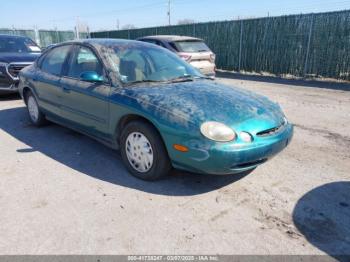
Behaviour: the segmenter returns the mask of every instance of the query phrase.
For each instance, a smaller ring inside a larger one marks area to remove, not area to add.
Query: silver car
[[[215,61],[215,55],[205,43],[202,39],[191,37],[186,36],[166,35],[158,35],[154,36],[148,36],[136,39],[141,41],[155,44],[161,46],[170,50],[176,53],[183,59],[199,70],[204,74],[210,76],[215,76],[215,68],[216,70]]]

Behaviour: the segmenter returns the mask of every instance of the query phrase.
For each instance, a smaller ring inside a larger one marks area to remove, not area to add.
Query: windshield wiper
[[[186,75],[182,75],[182,76],[177,77],[166,81],[162,80],[152,80],[148,79],[140,80],[124,83],[125,86],[138,85],[136,84],[147,83],[171,83],[188,82],[193,81],[196,79],[206,79],[213,80],[211,77],[201,76]]]
[[[195,78],[201,79],[214,80],[214,78],[209,76],[196,76]]]
[[[183,82],[194,81],[194,77],[191,75],[184,75],[182,76],[181,76],[171,79],[168,81],[166,82],[171,83]]]
[[[125,83],[124,85],[126,86],[135,85],[133,84],[148,83],[160,83],[165,81],[154,80],[146,79],[144,80],[139,80]]]

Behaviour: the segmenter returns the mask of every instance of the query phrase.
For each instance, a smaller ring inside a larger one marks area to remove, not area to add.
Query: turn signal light
[[[214,63],[216,58],[216,55],[212,53],[211,55],[210,53],[210,61]]]
[[[175,144],[173,145],[174,149],[175,149],[181,152],[187,152],[190,150],[185,146],[177,144]]]

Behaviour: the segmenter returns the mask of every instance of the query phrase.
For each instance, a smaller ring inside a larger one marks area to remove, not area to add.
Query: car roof
[[[101,46],[107,46],[111,47],[115,46],[119,46],[136,45],[149,45],[149,44],[134,40],[121,39],[101,38],[91,38],[87,39],[75,40],[65,42],[58,44],[57,45],[57,46],[67,44],[88,44],[96,47]]]
[[[147,36],[138,38],[138,40],[147,39],[163,40],[168,41],[187,41],[191,40],[198,41],[203,41],[202,39],[188,36],[174,35],[155,35],[151,36]]]

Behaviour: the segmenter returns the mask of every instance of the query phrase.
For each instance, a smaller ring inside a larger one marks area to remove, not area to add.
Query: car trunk
[[[207,45],[203,41],[195,40],[184,40],[180,41],[174,41],[173,46],[177,51],[179,56],[185,60],[193,66],[199,69],[202,73],[207,74],[211,74],[215,70],[214,55]]]

